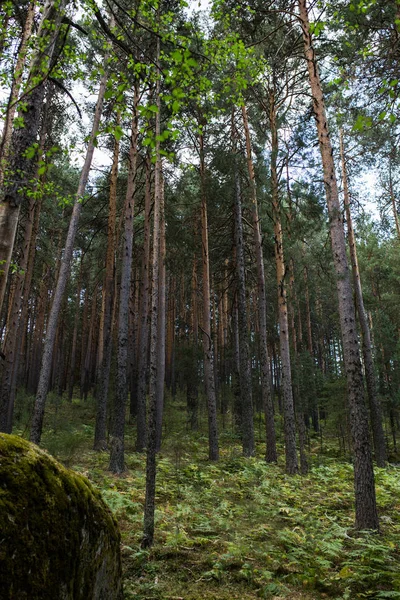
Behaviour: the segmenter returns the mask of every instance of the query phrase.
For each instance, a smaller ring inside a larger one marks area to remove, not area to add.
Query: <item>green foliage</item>
[[[107,472],[108,456],[91,451],[93,406],[76,402],[49,407],[47,417],[50,425],[57,416],[59,426],[67,420],[72,424],[71,430],[46,429],[45,444],[60,455],[68,451],[67,433],[83,440],[78,452],[70,458],[77,470],[88,475],[114,513],[122,530],[126,597],[132,599],[183,597],[194,599],[268,598],[357,600],[379,598],[396,598],[400,587],[399,565],[400,517],[399,473],[397,468],[378,469],[376,473],[377,498],[383,534],[356,536],[353,530],[353,477],[351,464],[320,453],[312,452],[311,461],[314,465],[306,477],[288,477],[280,465],[267,465],[263,459],[264,445],[258,446],[256,458],[243,459],[238,443],[228,430],[222,436],[221,461],[217,465],[206,462],[207,438],[201,432],[189,434],[185,430],[183,405],[169,399],[166,411],[166,435],[158,463],[156,499],[156,542],[151,551],[140,550],[145,489],[145,456],[133,453],[132,431],[127,429],[127,475],[115,478]]]

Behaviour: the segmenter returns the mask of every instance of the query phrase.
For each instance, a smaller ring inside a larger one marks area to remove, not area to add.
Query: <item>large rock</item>
[[[118,600],[122,598],[120,547],[120,536],[115,520],[98,493],[85,478],[65,468],[38,447],[16,436],[0,434],[0,599],[5,600]]]

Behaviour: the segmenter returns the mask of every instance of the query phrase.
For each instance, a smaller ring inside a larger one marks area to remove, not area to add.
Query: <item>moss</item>
[[[121,597],[120,534],[112,515],[97,492],[85,478],[65,468],[43,451],[19,437],[0,434],[0,598],[8,599],[46,600],[92,598],[108,600]]]

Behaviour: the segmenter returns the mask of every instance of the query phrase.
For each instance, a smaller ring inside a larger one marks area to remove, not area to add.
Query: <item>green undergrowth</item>
[[[156,526],[155,544],[149,552],[140,548],[145,482],[145,456],[134,453],[133,427],[127,426],[126,477],[116,477],[107,471],[108,454],[92,452],[94,406],[75,404],[49,408],[43,445],[89,478],[98,487],[117,518],[122,533],[125,597],[130,600],[222,600],[260,598],[318,600],[324,598],[343,600],[400,598],[400,470],[394,466],[376,470],[377,497],[381,522],[381,534],[365,533],[357,536],[353,528],[354,519],[352,466],[334,456],[334,446],[324,443],[328,453],[320,453],[318,442],[310,455],[311,469],[307,476],[287,476],[284,472],[282,447],[279,465],[267,465],[263,459],[265,445],[258,443],[256,459],[242,458],[238,440],[227,430],[221,434],[221,460],[216,465],[207,461],[207,439],[204,434],[187,432],[183,424],[179,432],[167,427],[164,446],[158,460]],[[182,406],[176,406],[174,410],[182,412]]]

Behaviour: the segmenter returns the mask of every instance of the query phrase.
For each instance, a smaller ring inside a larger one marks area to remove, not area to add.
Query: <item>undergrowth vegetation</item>
[[[119,521],[123,542],[125,597],[129,600],[188,600],[213,599],[220,600],[260,598],[318,600],[324,598],[342,600],[400,598],[400,469],[394,465],[376,471],[377,498],[381,524],[381,534],[354,534],[353,480],[351,464],[337,457],[334,442],[325,438],[322,452],[319,440],[310,443],[311,470],[307,476],[289,476],[284,473],[283,464],[267,465],[263,458],[266,444],[258,443],[256,458],[246,459],[241,456],[240,442],[228,428],[221,432],[221,461],[215,465],[207,460],[207,439],[201,432],[193,433],[186,430],[183,404],[170,402],[166,417],[166,434],[162,451],[158,460],[156,530],[156,543],[150,551],[141,550],[142,518],[145,489],[145,456],[134,452],[133,427],[127,426],[127,476],[115,477],[107,471],[108,453],[95,453],[91,448],[93,441],[94,405],[75,402],[70,404],[49,403],[43,446],[67,465],[84,474],[98,487]],[[23,434],[26,428],[22,423],[17,432]]]

